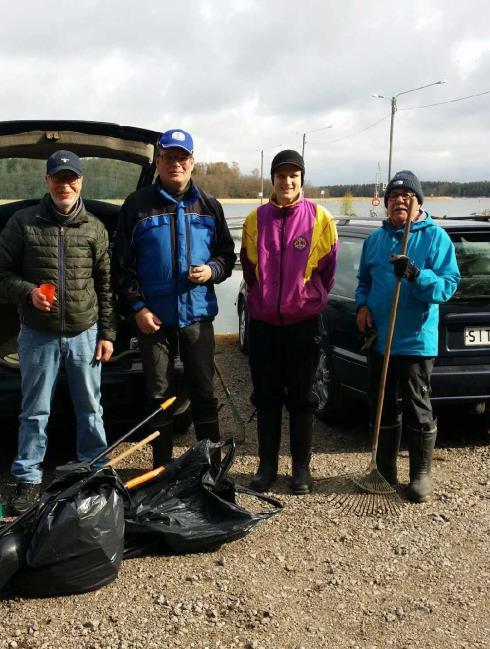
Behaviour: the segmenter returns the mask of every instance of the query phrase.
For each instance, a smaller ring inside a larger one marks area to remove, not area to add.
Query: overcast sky
[[[281,148],[302,148],[302,134],[307,131],[305,156],[308,180],[315,184],[373,182],[379,161],[383,177],[387,174],[391,104],[389,99],[372,99],[372,93],[390,96],[444,79],[448,82],[399,96],[394,126],[393,169],[410,168],[421,178],[465,181],[490,179],[490,94],[428,108],[417,107],[490,91],[490,2],[483,0],[411,0],[407,2],[352,0],[83,0],[76,3],[1,0],[0,58],[1,120],[54,118],[99,120],[160,130],[177,127],[190,131],[194,137],[197,161],[236,161],[245,174],[260,166],[260,151],[264,149],[264,176],[268,173],[272,156]]]

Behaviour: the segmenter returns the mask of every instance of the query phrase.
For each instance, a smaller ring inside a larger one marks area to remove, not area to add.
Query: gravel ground
[[[446,433],[439,441],[434,463],[435,496],[431,503],[418,505],[402,502],[399,515],[358,516],[341,513],[332,494],[339,487],[333,476],[364,470],[368,462],[368,449],[362,423],[344,427],[315,423],[313,470],[315,492],[300,498],[288,494],[290,463],[286,434],[280,459],[280,478],[273,493],[284,503],[284,511],[241,540],[224,546],[218,552],[183,556],[161,556],[124,561],[117,581],[94,593],[62,598],[0,600],[0,649],[67,649],[206,648],[235,649],[406,648],[489,648],[488,585],[490,575],[489,520],[489,452],[487,430],[475,430],[475,421],[451,419]],[[244,419],[252,414],[247,360],[238,352],[235,337],[219,336],[217,360]],[[238,482],[247,483],[256,468],[255,422],[247,424],[247,442],[239,448],[232,472]],[[120,472],[124,478],[143,471],[150,463],[150,452],[144,449],[127,461]],[[218,395],[224,404],[220,414],[223,432],[233,431],[233,421],[218,383]],[[408,481],[408,453],[401,451],[401,480]],[[177,452],[182,452],[192,441],[192,434],[177,438]],[[1,483],[4,493],[12,488],[3,461]]]

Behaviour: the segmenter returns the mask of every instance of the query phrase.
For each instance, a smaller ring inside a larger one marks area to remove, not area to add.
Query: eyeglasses
[[[80,176],[76,176],[71,174],[69,175],[55,174],[57,175],[49,176],[50,181],[55,184],[67,184],[71,186],[76,186],[82,178]]]
[[[403,201],[407,201],[416,196],[415,195],[414,193],[406,192],[391,192],[388,197],[388,201],[391,202],[395,201],[400,197],[401,197]]]
[[[164,163],[168,165],[179,164],[183,167],[188,165],[192,159],[192,155],[178,155],[165,153],[158,156]]]

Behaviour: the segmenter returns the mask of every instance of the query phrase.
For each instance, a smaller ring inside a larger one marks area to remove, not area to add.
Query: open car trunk
[[[154,157],[155,147],[161,133],[144,129],[113,124],[79,121],[0,121],[0,232],[14,212],[39,202],[46,192],[45,177],[46,159],[56,150],[67,149],[76,153],[82,160],[84,179],[82,194],[87,209],[105,224],[111,243],[114,238],[120,206],[125,198],[136,189],[152,183],[155,174]],[[141,362],[132,323],[117,317],[117,336],[113,358],[103,367],[102,382],[103,403],[106,414],[111,420],[117,419],[127,422],[129,418],[137,419],[144,410],[144,387]],[[17,415],[20,407],[20,374],[16,342],[19,329],[19,322],[16,305],[10,304],[0,298],[0,415],[4,418],[10,414]],[[60,414],[72,410],[62,375],[53,410]],[[63,417],[57,417],[65,427],[67,420]]]

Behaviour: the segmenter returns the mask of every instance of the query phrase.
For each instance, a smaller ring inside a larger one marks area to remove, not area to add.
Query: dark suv
[[[458,290],[449,302],[440,306],[439,351],[432,378],[432,399],[435,404],[460,404],[472,407],[475,412],[490,412],[490,222],[485,218],[438,219],[437,223],[447,231],[454,244],[462,279]],[[360,350],[361,342],[357,328],[354,295],[357,284],[357,274],[363,242],[370,233],[382,224],[379,220],[352,220],[337,220],[339,239],[339,252],[335,283],[322,316],[319,364],[314,388],[319,398],[318,416],[324,418],[341,419],[352,414],[352,402],[356,399],[366,401],[367,375],[366,355]],[[242,350],[246,351],[248,343],[248,317],[245,300],[245,289],[242,287],[237,303],[239,318],[239,339]]]
[[[47,189],[44,182],[46,158],[57,149],[70,149],[81,157],[84,171],[84,185],[82,195],[87,208],[104,223],[112,241],[122,200],[135,189],[152,183],[155,174],[154,149],[161,134],[150,130],[97,122],[43,120],[0,122],[0,231],[14,212],[38,202]],[[119,316],[114,355],[102,369],[102,399],[106,419],[111,423],[125,422],[143,417],[144,389],[141,361],[133,323]],[[0,416],[4,422],[18,414],[20,402],[20,375],[16,344],[19,325],[16,307],[0,299]],[[57,423],[66,425],[65,414],[72,411],[62,373],[53,410]],[[188,401],[182,394],[176,413],[176,427],[181,429],[189,424]]]

